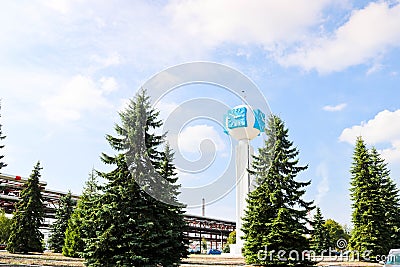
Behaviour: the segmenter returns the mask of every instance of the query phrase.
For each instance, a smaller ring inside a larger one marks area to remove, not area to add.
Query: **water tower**
[[[245,214],[247,194],[254,188],[254,183],[247,169],[251,167],[252,155],[254,154],[254,150],[249,142],[265,130],[265,114],[258,109],[254,109],[247,105],[239,105],[228,111],[225,117],[224,121],[226,132],[239,142],[236,147],[236,244],[230,245],[231,253],[236,254],[241,254],[244,243],[242,239],[243,233],[241,230],[242,226],[242,218]]]

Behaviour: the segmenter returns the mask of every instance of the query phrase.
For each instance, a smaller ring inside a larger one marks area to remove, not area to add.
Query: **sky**
[[[400,186],[400,91],[397,87],[400,83],[400,1],[297,0],[255,1],[201,0],[142,1],[68,0],[51,1],[41,0],[0,2],[0,87],[2,131],[8,137],[3,141],[5,148],[1,151],[8,166],[1,172],[28,177],[38,159],[43,164],[42,178],[51,189],[79,194],[92,168],[99,170],[111,170],[100,161],[101,152],[113,154],[105,138],[105,134],[114,134],[114,125],[119,122],[119,113],[143,84],[156,74],[172,66],[193,61],[209,61],[229,66],[251,79],[264,96],[271,111],[281,117],[289,131],[289,138],[299,150],[299,163],[308,165],[308,169],[299,175],[298,180],[312,180],[305,197],[320,206],[325,218],[331,218],[343,224],[351,224],[351,203],[349,195],[350,171],[355,138],[361,135],[369,147],[376,147],[388,164],[392,179]],[[182,123],[178,132],[179,151],[175,151],[176,156],[195,161],[208,153],[206,149],[211,147],[213,157],[205,171],[192,172],[178,171],[182,185],[186,187],[200,186],[211,182],[228,168],[234,154],[234,142],[224,133],[220,123],[197,114],[193,119]],[[215,99],[230,108],[241,103],[240,98],[216,86],[208,84],[192,84],[177,88],[165,95],[158,105],[162,118],[166,119],[187,101],[195,99]],[[206,206],[206,216],[224,219],[235,220],[235,199],[233,191]],[[188,213],[201,214],[201,208],[188,209]],[[256,148],[263,143],[260,138],[252,144]],[[212,146],[201,146],[207,138]],[[204,105],[202,111],[212,109]]]

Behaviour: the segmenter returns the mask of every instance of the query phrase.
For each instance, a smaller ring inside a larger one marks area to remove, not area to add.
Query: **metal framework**
[[[226,243],[230,233],[235,230],[236,224],[235,222],[224,220],[195,215],[186,214],[184,218],[187,224],[187,228],[184,234],[191,247],[201,246],[203,239],[206,240],[208,249],[209,248],[221,249]],[[11,213],[15,211],[15,204],[19,201],[20,193],[27,181],[27,178],[19,176],[4,174],[0,173],[0,208],[4,210],[7,213]],[[46,188],[47,183],[43,181],[40,181],[43,199],[45,206],[46,219],[43,227],[44,229],[48,228],[55,214],[55,210],[58,206],[61,197],[66,195],[68,193],[47,189]],[[80,196],[76,195],[72,195],[73,199],[78,200]]]
[[[193,250],[196,246],[201,246],[203,239],[207,242],[207,247],[214,249],[221,249],[225,246],[228,237],[231,232],[235,230],[236,226],[236,223],[231,221],[218,219],[195,215],[185,214],[185,220],[187,224],[187,231],[185,232],[187,240]]]
[[[28,179],[20,176],[17,176],[0,173],[0,207],[7,213],[11,213],[15,211],[15,205],[19,200],[20,194]],[[43,203],[44,201],[46,218],[54,218],[55,210],[58,206],[61,197],[66,195],[68,193],[52,190],[46,189],[47,182],[41,181],[39,183],[42,191]],[[72,199],[78,200],[80,196],[72,194]]]

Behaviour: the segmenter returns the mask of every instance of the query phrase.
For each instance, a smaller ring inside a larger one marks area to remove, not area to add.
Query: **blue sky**
[[[1,171],[11,174],[28,176],[37,160],[41,160],[43,167],[42,176],[51,189],[79,193],[92,167],[102,170],[107,170],[98,157],[102,152],[112,153],[104,137],[106,133],[113,133],[113,124],[118,121],[118,111],[152,75],[170,66],[193,61],[213,61],[231,66],[246,75],[256,83],[266,98],[272,111],[282,117],[290,131],[290,138],[300,150],[300,162],[310,166],[298,179],[312,179],[306,198],[316,200],[326,218],[332,218],[342,223],[350,224],[349,173],[355,137],[361,134],[369,146],[376,146],[388,163],[394,180],[400,184],[400,110],[398,85],[400,80],[400,1],[348,1],[344,0],[298,1],[211,1],[93,1],[63,0],[55,1],[2,1],[0,11],[0,91],[3,131],[6,135],[4,153],[8,167]],[[198,157],[198,139],[211,138],[216,146],[216,160],[208,172],[192,175],[181,173],[181,182],[187,186],[208,183],[223,170],[226,156],[232,154],[229,138],[222,131],[218,124],[205,120],[198,120],[182,128],[181,153],[190,159]],[[164,118],[185,100],[200,97],[223,99],[227,105],[235,105],[241,102],[212,86],[193,85],[181,88],[165,98],[160,107]],[[206,208],[206,215],[235,220],[235,203],[233,193]],[[200,209],[191,209],[190,213],[200,214]]]

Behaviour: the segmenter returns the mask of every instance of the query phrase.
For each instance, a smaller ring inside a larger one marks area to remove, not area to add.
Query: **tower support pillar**
[[[247,204],[246,198],[248,194],[252,188],[252,180],[248,170],[251,166],[252,156],[254,154],[254,150],[250,143],[248,139],[240,139],[236,147],[236,244],[230,246],[231,253],[241,255],[244,242],[242,238],[244,234],[241,229],[243,223],[242,218],[244,217]]]

